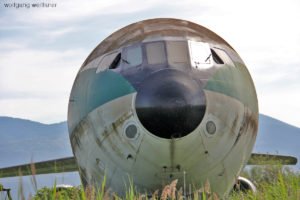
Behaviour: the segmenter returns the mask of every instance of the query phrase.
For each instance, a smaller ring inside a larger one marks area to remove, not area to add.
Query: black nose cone
[[[206,103],[205,96],[200,83],[194,80],[189,76],[182,72],[168,69],[156,72],[150,76],[143,82],[138,90],[135,103],[137,116],[144,127],[151,133],[159,137],[170,139],[171,138],[177,138],[185,136],[195,130],[202,120],[205,113]]]

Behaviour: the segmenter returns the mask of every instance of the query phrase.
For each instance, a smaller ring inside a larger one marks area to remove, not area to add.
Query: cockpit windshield
[[[188,46],[186,41],[161,41],[157,42],[150,42],[145,44],[145,48],[147,59],[148,64],[151,65],[167,64],[171,67],[177,68],[181,68],[189,65]]]
[[[168,41],[166,42],[167,46],[168,62],[171,67],[177,68],[181,68],[185,66],[188,66],[189,64],[188,48],[187,43],[186,41]]]
[[[137,44],[123,48],[122,52],[116,52],[109,54],[105,57],[101,63],[101,66],[110,63],[109,69],[116,69],[121,62],[122,70],[125,70],[134,67],[142,66],[144,64],[151,66],[161,67],[161,66],[174,68],[179,69],[195,68],[198,69],[207,69],[211,67],[215,64],[224,64],[224,62],[221,58],[225,52],[220,52],[222,51],[216,48],[212,49],[208,43],[201,42],[188,40],[163,40],[161,41],[157,41],[142,43]],[[113,62],[110,61],[114,58]]]
[[[200,68],[205,69],[210,67],[213,65],[212,60],[212,54],[210,49],[209,44],[201,42],[192,41],[188,41],[192,67],[196,68],[196,69]]]
[[[145,46],[146,51],[147,59],[148,64],[152,65],[161,64],[165,64],[166,62],[166,54],[164,44],[163,42],[153,42],[151,43],[146,43]]]
[[[135,46],[131,46],[127,48],[126,48],[122,56],[122,61],[124,68],[124,69],[134,67],[142,64],[143,60],[142,53],[142,49],[140,45],[133,45]]]

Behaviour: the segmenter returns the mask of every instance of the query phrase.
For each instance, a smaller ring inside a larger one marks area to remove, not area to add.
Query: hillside
[[[35,162],[39,161],[71,156],[72,154],[66,122],[63,122],[49,125],[27,120],[7,117],[0,117],[0,167],[11,166],[31,162],[31,158]],[[38,189],[45,186],[51,187],[56,181],[56,184],[63,184],[80,185],[80,180],[77,172],[72,173],[56,174],[52,174],[36,176]],[[6,187],[12,189],[12,195],[13,199],[18,199],[18,188],[22,182],[25,198],[31,193],[35,193],[31,177],[23,177],[21,181],[19,177],[0,179],[0,183]]]
[[[293,126],[278,120],[265,115],[261,114],[259,120],[259,128],[256,143],[254,147],[254,152],[266,153],[279,154],[292,155],[298,158],[297,169],[300,169],[300,147],[299,143],[300,139],[300,128]]]
[[[35,161],[58,158],[61,157],[71,156],[72,154],[66,122],[63,122],[49,125],[31,121],[27,120],[5,117],[0,117],[0,166],[8,166],[28,162],[32,159]]]

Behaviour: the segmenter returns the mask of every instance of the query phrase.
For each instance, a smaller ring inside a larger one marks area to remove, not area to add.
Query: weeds
[[[37,190],[34,197],[29,197],[26,199],[37,200],[111,200],[109,199],[118,200],[148,200],[148,198],[152,200],[183,200],[187,199],[204,200],[217,200],[221,199],[211,190],[208,180],[201,189],[194,189],[194,191],[185,198],[183,194],[182,188],[177,189],[177,180],[172,181],[170,184],[165,186],[161,191],[157,190],[151,194],[140,194],[136,190],[132,179],[129,179],[129,184],[126,188],[126,193],[124,197],[120,197],[105,187],[106,185],[106,177],[104,177],[101,186],[97,189],[94,187],[89,187],[83,188],[82,186],[63,189],[57,188],[55,183],[54,188],[44,188]],[[254,182],[258,190],[256,194],[249,192],[233,192],[228,196],[227,200],[286,200],[284,199],[293,200],[300,200],[300,174],[282,166],[267,166],[263,167],[254,167],[243,172],[242,176],[243,176],[251,180],[256,180]],[[25,199],[23,192],[22,184],[19,185],[19,199]]]
[[[252,192],[244,193],[234,192],[231,194],[229,199],[234,200],[238,200],[242,199],[249,200],[300,200],[300,176],[299,172],[294,172],[289,168],[285,168],[278,165],[276,166],[255,167],[244,172],[243,175],[251,180],[254,180],[258,190],[257,194],[253,194]]]

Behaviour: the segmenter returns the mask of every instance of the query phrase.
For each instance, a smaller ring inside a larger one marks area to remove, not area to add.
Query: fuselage
[[[218,35],[201,26],[187,21],[174,19],[151,19],[132,24],[114,33],[98,45],[82,65],[75,80],[70,97],[68,116],[68,124],[73,152],[78,164],[83,185],[100,185],[105,175],[107,180],[107,187],[120,194],[125,192],[125,183],[131,178],[135,186],[141,191],[153,191],[178,178],[178,185],[191,185],[195,188],[201,188],[208,180],[212,190],[222,197],[228,193],[249,158],[256,138],[258,123],[258,106],[256,92],[250,75],[243,61],[232,47]]]

